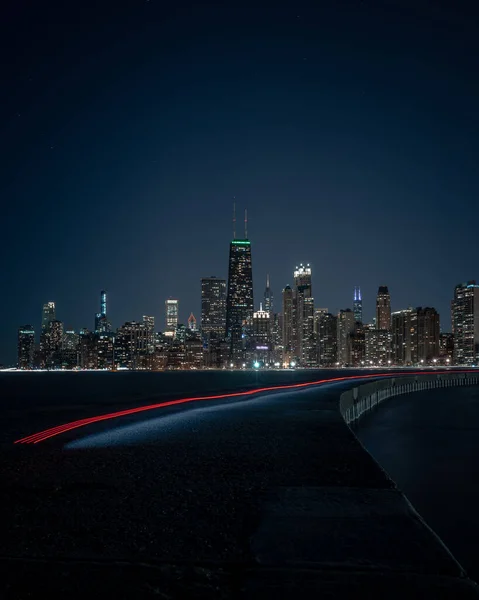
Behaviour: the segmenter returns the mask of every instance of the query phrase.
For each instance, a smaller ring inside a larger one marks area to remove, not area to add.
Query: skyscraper
[[[62,361],[64,366],[68,368],[72,368],[77,367],[78,363],[79,339],[79,335],[73,330],[66,330],[63,335]]]
[[[107,292],[103,289],[100,294],[100,312],[95,314],[95,333],[105,333],[111,331],[111,326],[107,318]]]
[[[55,302],[48,302],[43,305],[42,316],[42,331],[47,330],[49,325],[50,321],[55,320],[56,316],[55,315]]]
[[[337,319],[337,361],[342,365],[350,365],[352,354],[351,337],[354,331],[355,323],[354,313],[348,308],[339,312]]]
[[[391,364],[391,351],[392,335],[390,330],[370,328],[365,328],[365,344],[366,360],[367,366],[385,366]]]
[[[440,321],[438,312],[433,307],[419,307],[416,309],[417,319],[417,355],[419,363],[429,363],[440,356],[439,338],[440,332]]]
[[[178,324],[179,307],[179,303],[177,299],[167,299],[165,302],[165,316],[166,332],[175,332]]]
[[[288,284],[283,291],[283,329],[282,334],[283,356],[283,361],[289,364],[293,357],[293,312],[294,314],[293,305],[294,302],[293,297],[293,290]]]
[[[206,339],[213,336],[219,339],[225,337],[226,321],[226,280],[213,276],[201,279],[201,328],[202,336]]]
[[[316,357],[314,333],[314,301],[312,295],[312,274],[310,265],[305,266],[301,265],[294,270],[294,282],[293,327],[294,331],[293,336],[294,354],[303,366],[314,366],[316,362]]]
[[[230,245],[226,319],[226,334],[230,347],[230,360],[236,364],[244,362],[250,341],[254,306],[253,301],[253,290],[251,244],[247,238],[245,230],[245,239],[233,239]]]
[[[44,365],[48,368],[57,368],[61,367],[62,361],[63,333],[63,322],[55,319],[48,322],[48,329],[42,332],[43,340],[43,351]]]
[[[103,314],[106,318],[107,314],[107,292],[104,290],[102,290],[101,293],[101,314]]]
[[[271,354],[271,322],[270,313],[264,310],[263,309],[262,303],[260,303],[260,310],[253,313],[253,326],[252,335],[254,342],[254,352],[255,360],[266,362],[269,362]]]
[[[362,300],[360,286],[354,287],[353,302],[353,310],[355,321],[362,323],[363,319],[362,314]]]
[[[17,348],[18,352],[18,360],[17,364],[19,369],[32,369],[34,365],[35,345],[35,333],[33,327],[30,325],[26,325],[18,329],[18,344]]]
[[[417,363],[417,345],[415,342],[417,335],[417,316],[416,311],[412,308],[392,312],[392,360],[395,365],[409,365]]]
[[[270,287],[270,282],[269,275],[268,273],[266,280],[266,285],[264,295],[264,310],[270,314],[271,317],[273,313],[273,295],[272,291]]]
[[[390,331],[391,327],[391,301],[389,292],[387,286],[380,286],[378,290],[377,298],[376,303],[376,328],[382,330]]]
[[[337,327],[338,320],[336,316],[327,312],[319,315],[316,326],[317,332],[317,342],[318,362],[319,366],[324,367],[336,365],[337,360],[337,344],[338,340]]]
[[[147,331],[147,353],[151,354],[154,352],[155,344],[155,316],[149,316],[143,315],[143,324]]]
[[[453,304],[454,359],[455,364],[462,365],[469,365],[478,364],[479,360],[479,287],[473,279],[465,283],[456,285],[455,290]]]

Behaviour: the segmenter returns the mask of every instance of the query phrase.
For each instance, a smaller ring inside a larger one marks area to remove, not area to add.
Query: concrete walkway
[[[478,598],[478,590],[434,533],[425,524],[345,424],[338,410],[339,393],[352,383],[288,393],[276,393],[248,401],[208,408],[147,415],[150,424],[147,430],[132,419],[114,446],[105,446],[109,438],[99,436],[89,439],[90,448],[64,449],[62,444],[88,432],[83,431],[34,446],[13,446],[2,454],[0,489],[0,537],[2,541],[1,575],[6,597],[38,597],[52,593],[71,598],[105,595],[120,598],[358,598]]]

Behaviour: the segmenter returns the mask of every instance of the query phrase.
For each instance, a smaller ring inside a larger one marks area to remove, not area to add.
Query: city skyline
[[[179,299],[168,298],[165,302],[164,330],[155,330],[155,316],[143,315],[142,322],[128,320],[114,331],[107,317],[107,290],[100,291],[100,312],[94,315],[94,329],[65,330],[65,323],[57,318],[55,301],[47,301],[42,308],[40,338],[37,346],[34,325],[21,325],[17,331],[17,364],[19,368],[145,369],[150,370],[177,369],[273,367],[285,366],[307,368],[325,366],[422,365],[447,364],[475,364],[479,356],[479,287],[473,279],[455,286],[450,315],[452,332],[441,333],[440,316],[435,308],[418,306],[395,311],[391,311],[391,297],[388,286],[379,285],[376,297],[376,313],[371,323],[363,322],[361,286],[354,286],[352,308],[340,309],[337,315],[330,314],[328,308],[315,306],[313,292],[313,271],[310,264],[295,266],[293,273],[293,287],[286,285],[282,292],[282,313],[273,311],[273,293],[268,272],[263,299],[259,304],[259,310],[254,310],[251,242],[247,236],[247,210],[244,221],[244,238],[236,239],[236,212],[234,203],[233,216],[233,238],[229,245],[228,282],[215,276],[201,278],[201,314],[199,327],[192,311],[184,325],[179,318]]]
[[[318,304],[314,305],[314,300],[312,296],[312,269],[309,262],[306,267],[302,264],[296,266],[292,273],[293,289],[288,285],[280,291],[284,301],[284,292],[289,289],[292,294],[292,298],[300,297],[300,312],[296,312],[295,318],[298,319],[298,315],[304,313],[304,297],[311,298],[311,309],[307,309],[307,315],[311,317],[310,335],[313,336],[313,328],[315,328],[315,312],[325,313],[327,309],[331,315],[330,309],[318,308]],[[340,337],[346,335],[347,338],[354,333],[354,324],[357,321],[358,309],[362,315],[363,308],[361,286],[353,285],[352,304],[345,309],[339,309],[336,313],[333,309],[333,314],[338,316],[338,333],[337,346],[338,358],[347,363],[351,360],[352,355],[348,354],[354,349],[350,348],[344,356],[344,351],[341,346]],[[375,316],[369,321],[369,325],[379,330],[378,333],[381,338],[381,328],[378,322],[378,318],[384,323],[389,323],[386,328],[390,332],[392,324],[391,315],[413,311],[426,310],[436,310],[434,309],[421,309],[427,304],[410,305],[406,307],[396,310],[391,302],[391,297],[388,286],[380,285],[375,298]],[[157,327],[156,331],[163,332],[168,336],[175,330],[177,325],[181,325],[193,331],[197,331],[196,324],[196,318],[191,310],[188,319],[182,320],[179,311],[180,300],[169,298],[165,300],[163,317],[165,328]],[[43,304],[41,319],[41,326],[38,330],[40,333],[48,329],[50,322],[53,324],[57,323],[62,328],[55,335],[59,340],[63,332],[78,335],[75,331],[75,327],[65,327],[70,323],[57,318],[57,309],[56,302],[50,300]],[[77,329],[80,331],[89,331],[99,333],[107,333],[116,329],[107,318],[107,300],[108,292],[102,288],[100,295],[100,312],[94,315],[94,328],[84,327]],[[199,323],[198,330],[201,329],[202,318],[204,313],[204,288],[205,282],[213,285],[223,284],[225,297],[223,299],[224,308],[225,332],[227,332],[226,322],[227,309],[226,295],[228,288],[225,279],[218,278],[217,276],[209,276],[211,277],[201,278],[201,309],[199,313]],[[296,330],[291,332],[292,338],[292,349],[291,353],[302,357],[304,365],[308,364],[307,354],[303,350],[302,331],[308,331],[307,325],[301,324],[298,320],[299,325]],[[257,290],[256,295],[261,298],[257,304],[252,302],[252,308],[255,313],[264,309],[263,304],[270,301],[274,296],[271,286],[269,272],[266,276],[266,287],[263,296]],[[248,249],[248,264],[251,265],[251,241],[248,239],[238,239],[234,238],[230,243],[230,269],[232,257],[239,250]],[[18,332],[25,330],[28,339],[32,338],[32,331],[37,332],[35,325],[22,325],[17,328]],[[440,331],[449,334],[454,327],[452,322],[440,320]],[[155,316],[143,316],[142,321],[147,320],[151,331],[154,331]],[[125,325],[132,323],[140,323],[141,321],[128,319],[123,322],[123,325],[117,325],[118,331]],[[346,330],[342,330],[342,316],[350,316]],[[457,294],[457,289],[463,285],[477,289],[479,286],[468,285],[471,281],[455,285],[455,294]],[[378,317],[385,308],[386,307],[386,321],[383,322],[383,316]],[[282,320],[281,332],[284,336],[286,320]],[[253,328],[253,311],[251,315],[250,327],[251,333]],[[389,332],[387,342],[390,346],[393,338]],[[298,306],[294,303],[297,301],[293,300],[293,315],[295,310],[298,311]],[[439,323],[440,313],[436,313],[438,317],[437,327],[439,332]],[[196,326],[191,328],[191,321],[193,317]],[[236,362],[239,364],[243,363],[243,359],[238,358]],[[368,327],[368,320],[360,321]],[[42,340],[40,337],[40,343],[39,347],[41,352],[42,346]],[[390,355],[394,357],[394,352],[390,350]],[[290,354],[290,350],[285,350],[286,354]],[[210,303],[208,303],[208,310],[211,310]],[[314,364],[316,357],[310,361]],[[476,300],[476,311],[479,304]],[[447,316],[452,318],[453,313]],[[314,329],[315,334],[320,332]],[[235,262],[239,259],[232,258]],[[244,260],[241,255],[240,261]],[[305,321],[304,315],[301,319]],[[246,226],[246,216],[245,218],[245,228]],[[284,310],[284,305],[280,308]],[[376,340],[376,345],[380,340]],[[20,361],[19,353],[17,357]],[[445,321],[448,325],[444,326]],[[284,316],[280,313],[282,319]],[[383,333],[386,329],[382,329]]]
[[[472,14],[453,4],[421,3],[317,3],[308,7],[286,2],[271,9],[234,6],[167,5],[151,1],[126,7],[115,22],[100,6],[91,14],[87,8],[81,24],[55,13],[56,27],[46,27],[48,8],[30,19],[16,3],[8,6],[3,20],[5,56],[15,56],[4,67],[4,109],[0,116],[2,132],[2,218],[6,226],[0,244],[3,266],[0,328],[0,363],[13,364],[16,328],[23,323],[38,323],[38,308],[52,298],[68,328],[91,327],[91,314],[98,312],[98,292],[105,288],[110,294],[108,317],[114,325],[148,314],[161,321],[165,298],[180,298],[181,320],[200,314],[199,279],[213,273],[226,280],[228,273],[224,250],[230,240],[231,201],[248,207],[257,310],[268,273],[277,307],[285,284],[293,285],[291,269],[302,261],[309,261],[315,273],[314,302],[335,312],[350,305],[353,286],[361,286],[365,320],[370,321],[378,284],[387,283],[392,296],[392,311],[415,305],[434,305],[445,324],[454,285],[477,277],[475,224],[479,215],[478,132],[476,113],[479,90],[474,85],[479,42]]]

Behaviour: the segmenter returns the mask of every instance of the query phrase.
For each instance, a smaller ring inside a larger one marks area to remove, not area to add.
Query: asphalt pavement
[[[34,445],[12,444],[12,426],[4,423],[2,439],[0,538],[2,542],[1,574],[6,598],[55,596],[84,597],[91,594],[143,598],[243,598],[318,597],[352,597],[364,592],[369,598],[398,597],[475,598],[478,592],[446,549],[397,490],[394,483],[360,444],[338,412],[339,391],[351,386],[352,382],[300,390],[269,393],[251,398],[163,409],[78,429]],[[32,433],[18,414],[13,419],[18,435]],[[59,423],[42,412],[41,425]]]

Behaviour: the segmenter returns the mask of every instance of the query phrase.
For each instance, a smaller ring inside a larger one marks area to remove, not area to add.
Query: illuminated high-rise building
[[[178,324],[179,310],[179,303],[177,299],[170,299],[165,300],[165,323],[167,332],[175,332]]]
[[[376,328],[381,330],[390,331],[391,329],[391,300],[389,292],[387,286],[379,286],[376,302]]]
[[[271,342],[271,322],[270,313],[264,310],[263,309],[262,303],[260,303],[260,310],[253,312],[253,325],[252,334],[254,345],[254,354],[255,360],[266,362],[270,359],[272,347]]]
[[[312,277],[310,264],[306,266],[301,265],[294,270],[294,293],[293,316],[293,348],[294,354],[302,366],[315,366],[317,358],[315,346],[314,325],[314,301],[312,295]]]
[[[55,302],[48,302],[43,305],[42,316],[42,331],[47,330],[49,326],[50,321],[55,320],[56,316],[55,306]]]
[[[389,366],[392,362],[391,355],[392,335],[390,330],[370,328],[365,327],[365,344],[366,362],[367,366]]]
[[[351,364],[352,356],[352,340],[351,338],[355,328],[355,320],[354,313],[348,308],[339,312],[337,319],[337,361],[343,366]]]
[[[42,350],[44,366],[47,368],[59,368],[62,364],[63,330],[63,322],[55,319],[48,322],[48,328],[42,332]]]
[[[454,294],[453,307],[454,361],[456,365],[477,365],[479,362],[479,287],[473,279],[465,283],[456,285]]]
[[[150,330],[145,322],[140,323],[133,321],[124,323],[117,331],[115,343],[115,365],[122,368],[135,369],[141,368],[145,364],[143,359],[149,354],[150,342]]]
[[[19,369],[32,369],[34,365],[35,345],[35,333],[33,327],[30,325],[26,325],[18,329],[18,344],[17,348],[18,352],[18,359],[17,363]]]
[[[354,287],[353,302],[353,310],[355,321],[361,323],[363,322],[362,309],[362,299],[360,287],[356,286]]]
[[[316,337],[317,343],[318,365],[322,367],[334,366],[337,361],[337,347],[338,339],[337,326],[338,320],[336,316],[326,311],[327,312],[316,313]]]
[[[147,332],[147,353],[152,354],[155,348],[155,316],[149,316],[143,315],[143,324]]]
[[[282,335],[283,359],[287,364],[293,359],[293,330],[294,301],[293,290],[288,284],[283,291],[283,322]]]
[[[102,290],[101,293],[101,314],[104,314],[102,315],[107,316],[107,292],[104,290]]]
[[[439,342],[440,328],[440,320],[439,315],[435,308],[429,307],[416,307],[417,323],[417,356],[419,363],[429,364],[440,356],[440,346]]]
[[[353,333],[351,335],[351,348],[350,365],[354,367],[362,367],[366,366],[366,329],[362,322],[357,320],[355,314],[355,325]]]
[[[103,289],[100,294],[100,312],[95,314],[95,333],[105,333],[111,331],[111,325],[107,317],[107,292]]]
[[[79,334],[72,330],[65,330],[63,336],[62,361],[63,365],[68,368],[72,368],[77,367],[78,363],[79,341]]]
[[[264,295],[264,304],[263,302],[264,310],[267,312],[272,316],[273,314],[273,294],[270,285],[270,280],[269,275],[268,273],[266,280],[266,285]]]
[[[393,363],[397,365],[409,365],[417,363],[417,345],[415,342],[417,335],[417,314],[413,308],[409,308],[403,310],[392,312],[392,354],[391,358]]]
[[[251,342],[250,338],[252,330],[253,310],[254,310],[253,297],[252,263],[251,250],[251,243],[247,238],[246,221],[245,215],[245,239],[234,239],[230,244],[228,283],[226,311],[226,334],[230,347],[230,359],[236,366],[244,361]]]
[[[212,336],[220,339],[225,337],[226,323],[226,280],[213,276],[201,279],[201,330],[202,336],[206,339]]]

